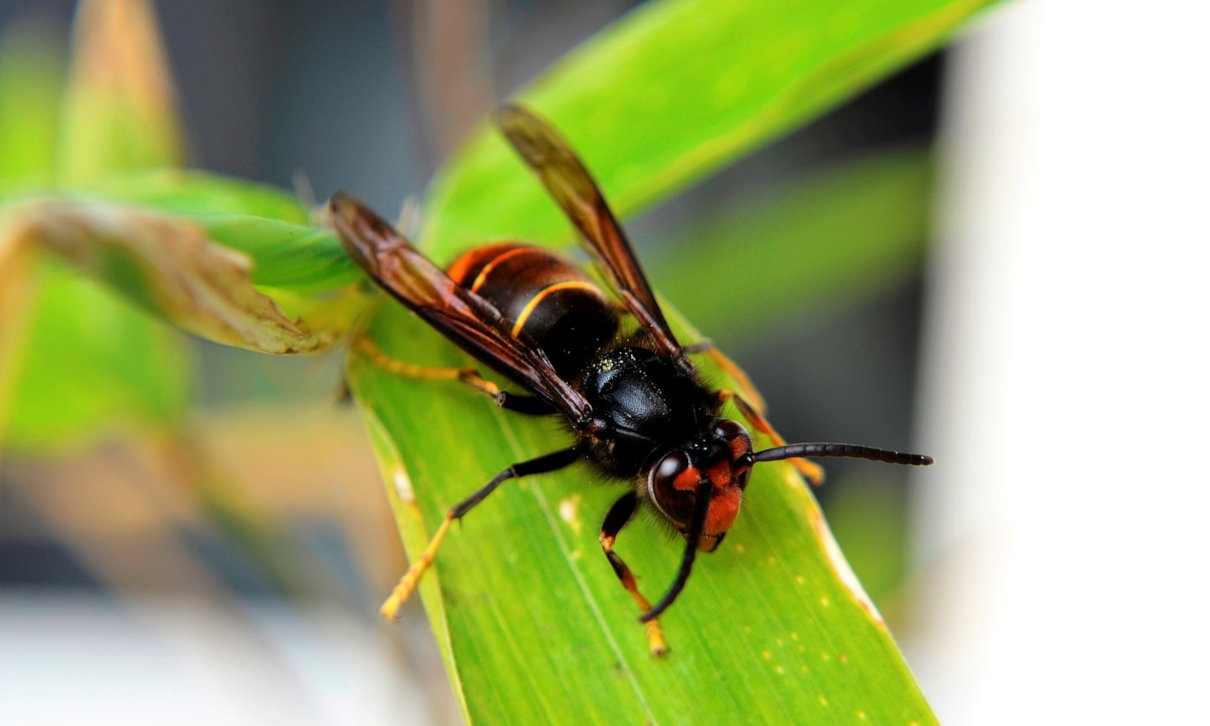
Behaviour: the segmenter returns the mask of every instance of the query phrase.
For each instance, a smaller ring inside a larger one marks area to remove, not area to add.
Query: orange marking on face
[[[719,535],[729,530],[738,515],[742,501],[742,491],[737,487],[727,487],[713,496],[707,511],[704,529],[704,533],[713,536]]]
[[[696,489],[700,479],[700,474],[696,467],[690,466],[678,475],[673,482],[673,488],[680,490],[687,490],[692,491]]]
[[[716,491],[721,490],[730,484],[732,474],[730,464],[724,461],[720,461],[707,470],[707,476]]]
[[[738,459],[751,450],[751,446],[750,441],[747,436],[736,436],[729,440],[728,444],[731,452],[733,461]]]

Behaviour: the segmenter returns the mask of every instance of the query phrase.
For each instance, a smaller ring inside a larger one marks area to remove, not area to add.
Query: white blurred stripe
[[[390,637],[336,609],[303,610],[267,604],[251,608],[251,622],[238,613],[219,611],[172,599],[112,602],[101,599],[48,597],[32,593],[0,596],[0,724],[152,724],[197,725],[426,724],[432,721],[425,699],[392,656]]]
[[[1167,723],[1205,720],[1206,575],[1210,568],[1210,478],[1204,461],[1210,438],[1210,290],[1210,100],[1209,14],[1196,3],[1023,2],[997,10],[962,46],[952,66],[944,138],[942,237],[930,286],[922,447],[940,462],[917,476],[925,495],[915,519],[924,542],[920,564],[934,574],[921,582],[925,627],[905,640],[910,659],[941,718],[950,723]]]

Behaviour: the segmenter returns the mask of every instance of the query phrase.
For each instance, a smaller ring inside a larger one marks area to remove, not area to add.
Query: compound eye
[[[682,452],[675,451],[664,456],[654,467],[652,474],[658,485],[662,484],[671,485],[675,478],[689,467],[688,457]]]
[[[728,419],[721,419],[716,422],[714,429],[715,436],[726,440],[730,440],[735,437],[741,435],[747,436],[745,429],[737,423]]]
[[[687,526],[692,515],[695,498],[694,492],[700,480],[700,476],[696,469],[690,465],[689,457],[683,451],[674,451],[661,458],[652,468],[648,477],[648,491],[650,498],[660,512],[674,523],[681,526]]]
[[[751,459],[751,440],[746,430],[736,422],[724,419],[715,424],[714,435],[725,441],[730,451],[732,463],[749,469],[753,463]]]

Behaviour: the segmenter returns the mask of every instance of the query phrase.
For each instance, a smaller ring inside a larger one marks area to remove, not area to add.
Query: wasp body
[[[930,457],[845,444],[819,443],[784,444],[751,401],[731,390],[713,390],[702,382],[689,356],[703,351],[742,377],[732,363],[709,345],[682,346],[673,334],[623,232],[584,165],[550,126],[527,110],[510,105],[495,116],[507,140],[534,171],[580,233],[617,297],[607,295],[585,272],[551,251],[520,243],[493,244],[471,249],[442,271],[383,220],[347,196],[337,195],[330,203],[330,216],[348,252],[382,288],[482,363],[515,381],[525,393],[506,392],[472,372],[422,369],[375,356],[388,368],[436,378],[457,378],[494,397],[504,408],[529,415],[562,415],[575,440],[567,448],[510,466],[450,510],[425,552],[416,559],[382,610],[391,617],[432,563],[452,521],[462,517],[508,479],[557,470],[581,460],[632,487],[608,511],[599,536],[602,548],[617,577],[639,606],[653,653],[668,650],[656,618],[675,600],[689,578],[698,551],[714,552],[738,517],[751,470],[757,463],[791,458],[808,478],[818,482],[821,470],[801,456],[846,456],[917,465],[932,463]],[[654,606],[640,593],[633,574],[614,548],[616,537],[641,506],[649,506],[687,541],[675,582]],[[722,414],[725,402],[732,400],[748,422],[777,445],[755,452],[748,430]],[[622,310],[638,323],[624,332]]]

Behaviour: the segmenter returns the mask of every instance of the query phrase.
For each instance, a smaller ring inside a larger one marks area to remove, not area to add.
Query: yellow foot
[[[650,653],[656,657],[662,657],[668,653],[669,649],[663,635],[662,630],[657,620],[652,620],[645,623],[646,633]]]
[[[432,563],[441,544],[447,534],[453,520],[452,516],[447,516],[443,521],[423,553],[409,568],[380,608],[380,614],[389,621],[395,621],[398,617],[399,611],[403,605],[411,596],[423,575]]]

